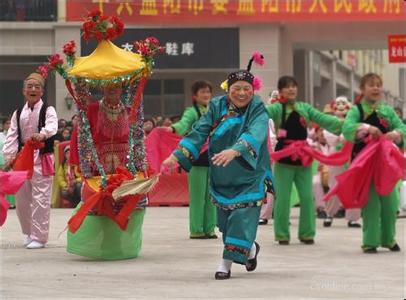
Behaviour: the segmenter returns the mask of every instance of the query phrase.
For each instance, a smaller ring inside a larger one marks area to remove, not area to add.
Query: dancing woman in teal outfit
[[[248,272],[256,269],[259,246],[255,241],[260,211],[262,202],[265,197],[267,188],[272,188],[271,174],[269,162],[269,154],[267,150],[268,126],[268,116],[264,105],[260,98],[254,95],[254,76],[245,69],[229,74],[228,81],[228,94],[211,100],[208,111],[193,127],[192,131],[179,143],[180,147],[163,163],[168,166],[173,166],[177,161],[185,170],[190,170],[191,162],[198,158],[199,150],[210,135],[209,147],[210,177],[209,193],[212,201],[217,207],[217,223],[223,235],[224,248],[223,257],[215,275],[216,279],[229,279],[232,262],[245,265]]]

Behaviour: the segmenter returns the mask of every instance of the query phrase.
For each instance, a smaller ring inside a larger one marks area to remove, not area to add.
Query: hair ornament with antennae
[[[262,86],[262,82],[260,78],[254,76],[250,71],[253,63],[263,66],[265,62],[264,57],[260,52],[256,51],[255,50],[249,61],[246,70],[242,69],[234,72],[228,75],[227,81],[221,84],[222,89],[228,91],[232,84],[238,81],[243,81],[247,82],[253,86],[254,90],[259,90]]]

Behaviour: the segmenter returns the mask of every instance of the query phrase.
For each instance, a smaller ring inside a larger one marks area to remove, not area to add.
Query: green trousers
[[[315,235],[315,223],[316,219],[315,212],[315,205],[313,197],[312,184],[312,167],[294,166],[284,164],[276,163],[274,167],[276,194],[274,208],[274,226],[275,240],[280,241],[289,241],[290,239],[289,223],[290,217],[290,200],[293,182],[295,183],[299,197],[300,203],[300,207],[299,230],[298,235],[299,239],[306,240],[313,239]]]
[[[363,248],[375,248],[381,246],[390,248],[396,244],[395,236],[396,232],[396,226],[397,212],[399,205],[399,194],[396,190],[396,188],[387,196],[380,196],[376,193],[375,186],[372,184],[370,188],[368,201],[366,205],[362,210],[363,228]]]
[[[217,222],[220,232],[222,232],[224,245],[223,258],[226,259],[231,260],[236,263],[245,264],[248,258],[249,252],[256,237],[261,207],[238,208],[233,210],[225,210],[217,207]]]
[[[190,201],[189,204],[189,221],[190,235],[194,237],[214,234],[214,229],[216,225],[216,209],[213,203],[210,201],[208,189],[209,185],[209,168],[207,167],[193,166],[188,174],[189,194]]]
[[[6,199],[10,204],[10,206],[15,207],[15,195],[6,195]]]

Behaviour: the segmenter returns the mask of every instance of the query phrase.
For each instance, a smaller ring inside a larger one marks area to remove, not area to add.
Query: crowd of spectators
[[[180,119],[180,116],[170,117],[157,116],[150,118],[146,118],[144,121],[144,131],[146,135],[146,136],[156,127],[170,127]]]

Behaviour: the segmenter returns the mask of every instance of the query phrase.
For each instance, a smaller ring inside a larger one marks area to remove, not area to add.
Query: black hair
[[[199,90],[205,88],[209,88],[209,89],[212,94],[212,88],[213,90],[211,83],[207,81],[201,80],[200,80],[193,82],[193,84],[191,86],[191,91],[193,95],[196,95]]]
[[[279,78],[277,86],[278,90],[282,90],[282,89],[287,87],[291,85],[298,86],[298,84],[296,80],[293,76],[283,76]]]
[[[149,121],[152,122],[154,129],[156,127],[156,123],[155,123],[154,119],[150,118],[145,118],[144,121],[144,123]]]

